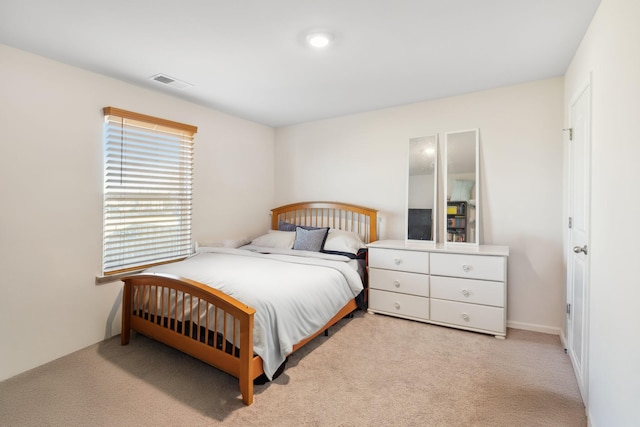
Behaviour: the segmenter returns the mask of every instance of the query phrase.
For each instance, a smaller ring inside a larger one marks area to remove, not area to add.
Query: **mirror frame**
[[[407,166],[406,198],[405,211],[405,242],[437,243],[437,238],[439,225],[437,212],[439,211],[438,200],[438,192],[439,182],[438,178],[439,152],[439,136],[437,132],[432,134],[420,137],[410,138],[408,143]],[[409,218],[410,200],[411,186],[412,142],[417,142],[421,140],[433,138],[434,147],[433,160],[433,197],[431,213],[431,239],[427,240],[421,239],[409,239]]]
[[[472,245],[476,246],[480,244],[481,228],[480,214],[481,208],[480,179],[480,141],[479,128],[469,129],[449,132],[445,133],[444,151],[443,162],[444,166],[443,171],[443,195],[441,199],[442,207],[443,242],[448,245]],[[449,187],[449,152],[450,136],[463,133],[470,133],[475,132],[475,140],[474,144],[475,150],[475,216],[473,220],[475,229],[474,232],[474,241],[456,242],[448,241],[447,224],[447,218]]]

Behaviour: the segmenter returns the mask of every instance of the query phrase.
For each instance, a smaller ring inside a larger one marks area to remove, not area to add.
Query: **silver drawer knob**
[[[470,293],[467,289],[463,289],[462,292],[462,293],[465,297],[469,297]]]
[[[400,265],[402,261],[403,260],[399,258],[395,258],[394,261],[394,262],[396,265]]]
[[[463,265],[462,268],[465,272],[469,272],[471,270],[471,266],[469,265]]]
[[[395,305],[395,308],[399,310],[400,309],[400,305],[397,301],[394,305]]]
[[[400,282],[397,280],[394,281],[394,286],[397,288],[401,287],[400,286]]]
[[[463,313],[462,316],[462,317],[465,321],[469,321],[470,318],[468,314],[467,313]]]

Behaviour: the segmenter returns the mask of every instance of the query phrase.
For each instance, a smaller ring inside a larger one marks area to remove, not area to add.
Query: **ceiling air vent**
[[[150,79],[162,84],[173,87],[178,89],[182,89],[184,88],[193,86],[192,84],[185,82],[163,74],[156,74],[150,78]]]

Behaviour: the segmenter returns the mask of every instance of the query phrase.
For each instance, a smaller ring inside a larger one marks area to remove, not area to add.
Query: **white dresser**
[[[368,244],[369,288],[369,312],[385,314],[414,320],[490,334],[502,339],[506,336],[507,262],[509,250],[507,246],[469,245],[454,245],[386,240],[381,240]]]

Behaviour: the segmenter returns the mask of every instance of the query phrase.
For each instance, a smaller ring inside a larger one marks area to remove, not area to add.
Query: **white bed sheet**
[[[201,252],[181,262],[148,268],[144,273],[168,273],[191,279],[221,291],[255,309],[253,338],[254,352],[263,359],[263,369],[269,380],[296,344],[319,330],[349,301],[362,291],[363,285],[354,263],[348,257],[311,252],[252,247],[251,250],[208,247],[206,252]]]

